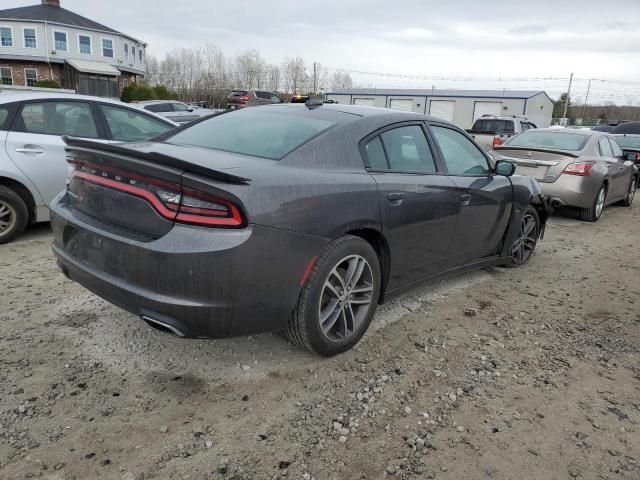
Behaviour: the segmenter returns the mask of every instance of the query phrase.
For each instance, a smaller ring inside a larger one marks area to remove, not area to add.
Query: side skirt
[[[384,303],[392,298],[408,291],[420,285],[433,283],[454,277],[467,272],[483,269],[488,267],[502,265],[507,263],[510,257],[493,256],[482,259],[473,262],[462,266],[453,268],[444,272],[436,274],[397,288],[391,291],[384,292]]]

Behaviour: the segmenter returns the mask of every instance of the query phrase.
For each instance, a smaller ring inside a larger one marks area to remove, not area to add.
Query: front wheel
[[[358,237],[352,236],[344,236],[330,243],[320,254],[301,292],[298,303],[293,313],[286,331],[287,338],[297,346],[323,356],[332,356],[352,348],[362,337],[368,328],[377,307],[380,292],[381,278],[378,256],[369,243]]]
[[[29,220],[29,215],[27,206],[20,196],[14,191],[4,186],[0,186],[0,244],[9,243],[22,233],[27,225]]]
[[[518,267],[526,264],[530,259],[535,249],[540,233],[540,221],[537,211],[532,206],[528,206],[523,215],[520,225],[518,236],[512,245],[511,250],[511,255],[508,266],[513,267]]]
[[[626,207],[630,207],[632,205],[635,195],[637,188],[637,179],[636,177],[632,177],[630,184],[628,188],[627,193],[625,197],[622,201],[621,204]]]
[[[606,199],[607,190],[606,185],[602,185],[595,197],[592,206],[589,208],[582,208],[580,211],[580,219],[584,221],[590,222],[594,222],[598,221],[602,214],[604,207]]]

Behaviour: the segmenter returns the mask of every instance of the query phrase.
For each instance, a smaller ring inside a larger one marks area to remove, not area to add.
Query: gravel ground
[[[46,226],[33,228],[20,242],[0,247],[0,478],[102,479],[381,479],[386,478],[489,479],[640,479],[640,254],[640,204],[631,209],[611,207],[597,224],[585,224],[567,217],[555,217],[529,266],[519,269],[494,268],[416,290],[380,308],[370,332],[354,351],[326,360],[297,351],[276,334],[226,340],[181,340],[156,331],[64,278],[55,267],[49,247],[51,238]]]

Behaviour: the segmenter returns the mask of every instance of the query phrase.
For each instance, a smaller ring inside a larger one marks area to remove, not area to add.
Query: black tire
[[[600,197],[602,191],[604,190],[604,201],[606,202],[607,186],[603,184],[596,194],[591,207],[589,208],[582,208],[579,212],[581,221],[594,222],[598,221],[601,216],[604,209],[604,203],[600,211],[598,208],[598,200]]]
[[[636,192],[638,184],[638,180],[636,177],[632,177],[631,181],[628,188],[627,193],[624,199],[619,204],[625,207],[630,207],[632,204],[635,197]]]
[[[12,241],[23,232],[27,225],[29,220],[29,216],[28,209],[25,203],[17,193],[11,189],[0,185],[0,244],[5,244]]]
[[[350,349],[360,340],[368,328],[377,307],[380,291],[381,279],[379,259],[376,253],[369,243],[358,237],[352,236],[343,236],[332,242],[321,251],[301,291],[297,305],[291,317],[285,333],[289,341],[300,348],[325,357],[330,357]],[[343,272],[347,277],[350,270],[340,268],[355,261],[358,266],[359,259],[365,260],[361,275],[353,282],[356,287],[360,279],[363,283],[350,294],[346,287],[344,291],[345,298],[331,297],[331,292],[343,294],[325,286],[327,282],[334,282],[338,279],[334,272]],[[338,329],[343,324],[346,335],[341,339],[338,331],[332,339],[333,332],[324,332],[320,319],[323,303],[325,310],[339,312],[332,324]],[[368,290],[370,290],[370,300],[366,306],[356,302],[369,299]],[[363,284],[366,284],[367,294],[354,291],[363,289]],[[352,332],[348,332],[349,317],[351,318]],[[361,298],[353,298],[358,295],[366,295]],[[330,305],[335,301],[334,308]]]
[[[519,230],[519,235],[510,247],[510,257],[507,266],[513,268],[519,267],[527,264],[532,256],[537,244],[540,234],[541,229],[539,216],[537,211],[533,206],[529,205],[523,213]],[[534,228],[530,231],[526,230],[530,224]],[[518,253],[514,252],[517,248]]]

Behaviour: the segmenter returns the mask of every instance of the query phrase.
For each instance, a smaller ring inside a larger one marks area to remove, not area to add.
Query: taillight
[[[243,102],[248,102],[250,98],[249,96],[241,96],[236,98],[239,98],[237,99]]]
[[[636,152],[635,157],[636,162],[640,162],[640,153],[637,153]]]
[[[240,210],[233,202],[201,191],[184,188],[177,184],[103,166],[89,164],[81,161],[73,160],[75,168],[66,184],[74,178],[79,178],[85,181],[126,193],[146,200],[163,217],[169,220],[188,224],[215,227],[238,228],[245,226],[245,221]]]
[[[562,173],[571,175],[582,176],[589,176],[594,164],[590,163],[573,163],[568,165]]]
[[[493,147],[499,146],[504,144],[502,143],[504,143],[500,137],[496,136],[495,136],[492,143]]]

